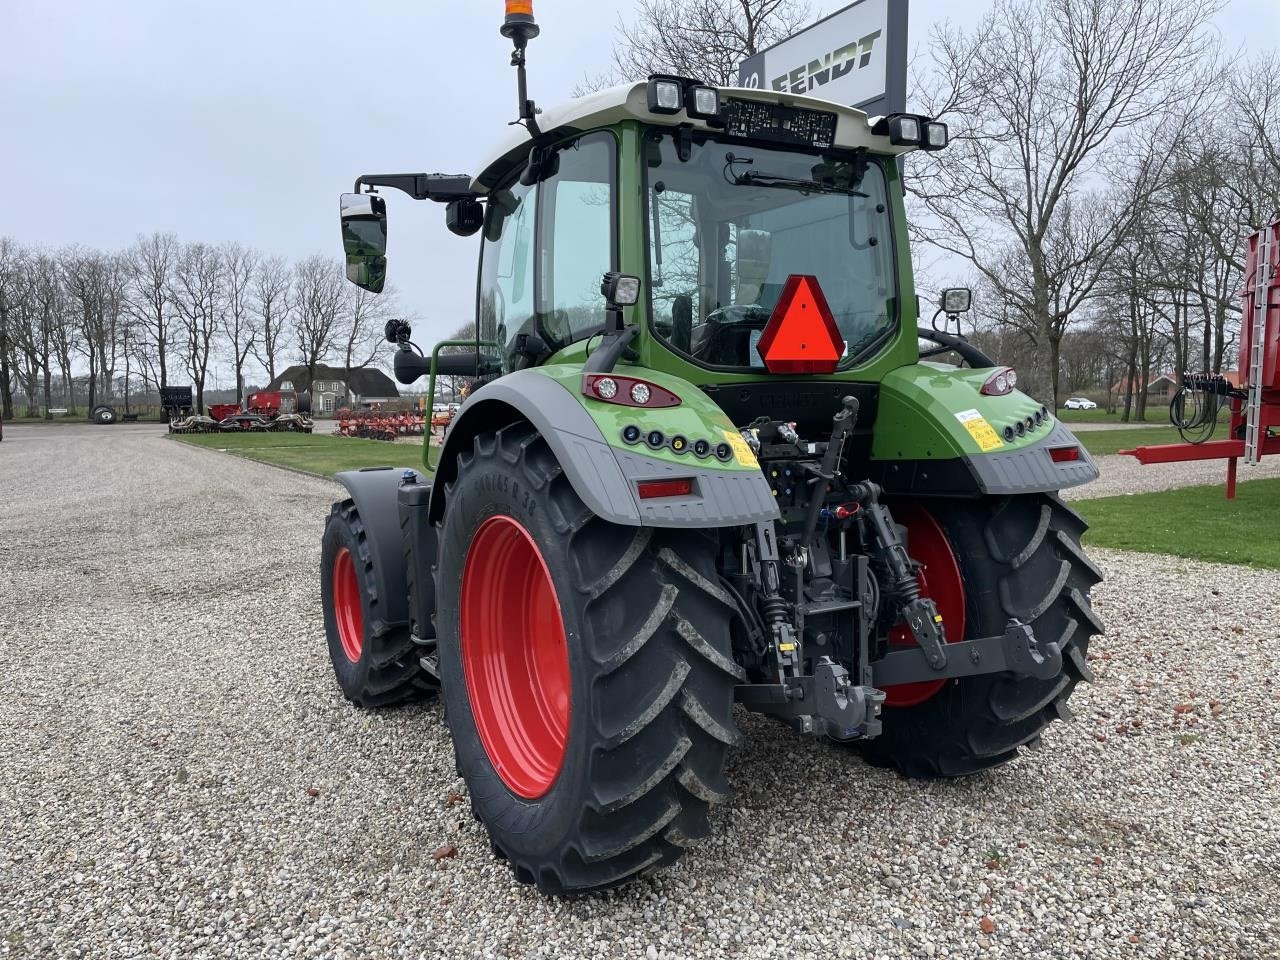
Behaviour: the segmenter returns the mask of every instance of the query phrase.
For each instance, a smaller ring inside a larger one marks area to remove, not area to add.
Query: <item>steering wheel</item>
[[[721,306],[709,314],[703,327],[703,341],[693,352],[699,358],[714,364],[736,366],[749,365],[749,333],[754,330],[763,330],[773,312],[757,304]]]

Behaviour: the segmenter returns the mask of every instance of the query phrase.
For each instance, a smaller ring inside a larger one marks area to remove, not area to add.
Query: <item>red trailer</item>
[[[1239,386],[1233,385],[1220,376],[1188,375],[1171,411],[1186,443],[1146,446],[1120,452],[1134,457],[1144,464],[1220,459],[1227,459],[1227,498],[1235,498],[1239,459],[1255,466],[1266,454],[1280,454],[1280,220],[1254,234],[1248,242],[1240,340]],[[1230,403],[1229,433],[1225,439],[1212,440],[1220,406]],[[1195,413],[1185,413],[1188,402]]]

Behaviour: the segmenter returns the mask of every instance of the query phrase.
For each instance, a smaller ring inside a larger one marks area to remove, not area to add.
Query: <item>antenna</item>
[[[536,119],[536,105],[527,96],[526,65],[525,49],[529,40],[539,35],[540,29],[534,20],[532,0],[505,0],[505,20],[500,30],[501,35],[512,40],[514,47],[510,64],[517,68],[518,96],[518,120],[513,123],[524,123],[531,134],[536,136],[540,133]]]

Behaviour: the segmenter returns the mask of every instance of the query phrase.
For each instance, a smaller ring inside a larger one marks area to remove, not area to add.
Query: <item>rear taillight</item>
[[[980,393],[990,396],[997,396],[1009,394],[1017,385],[1017,373],[1011,368],[1006,367],[998,370],[985,381],[980,389]]]
[[[611,374],[584,374],[582,381],[582,392],[584,396],[605,402],[633,407],[654,408],[674,407],[681,404],[681,399],[674,393],[649,381]]]
[[[1080,451],[1078,446],[1066,446],[1064,447],[1054,447],[1048,448],[1048,452],[1051,459],[1054,463],[1063,463],[1076,462],[1080,460]]]
[[[637,491],[641,500],[661,498],[686,497],[693,495],[693,482],[691,478],[643,481],[637,482]]]

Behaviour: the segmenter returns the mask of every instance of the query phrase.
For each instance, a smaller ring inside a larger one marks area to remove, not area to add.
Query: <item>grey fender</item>
[[[450,426],[436,472],[429,515],[433,524],[443,520],[448,485],[456,478],[458,454],[471,448],[476,436],[519,421],[528,421],[546,441],[576,493],[594,514],[613,523],[634,526],[681,527],[716,527],[741,525],[779,517],[776,501],[761,472],[708,469],[690,455],[688,464],[675,464],[633,451],[619,450],[608,444],[591,416],[566,388],[549,377],[532,369],[514,372],[488,384],[469,397]],[[695,496],[642,502],[635,491],[638,480],[692,476],[696,492]]]
[[[404,622],[410,620],[405,553],[399,517],[398,492],[404,472],[409,471],[420,477],[411,467],[377,467],[339,473],[334,476],[347,490],[361,519],[374,561],[375,588],[380,602],[385,603],[385,617],[388,622]]]

